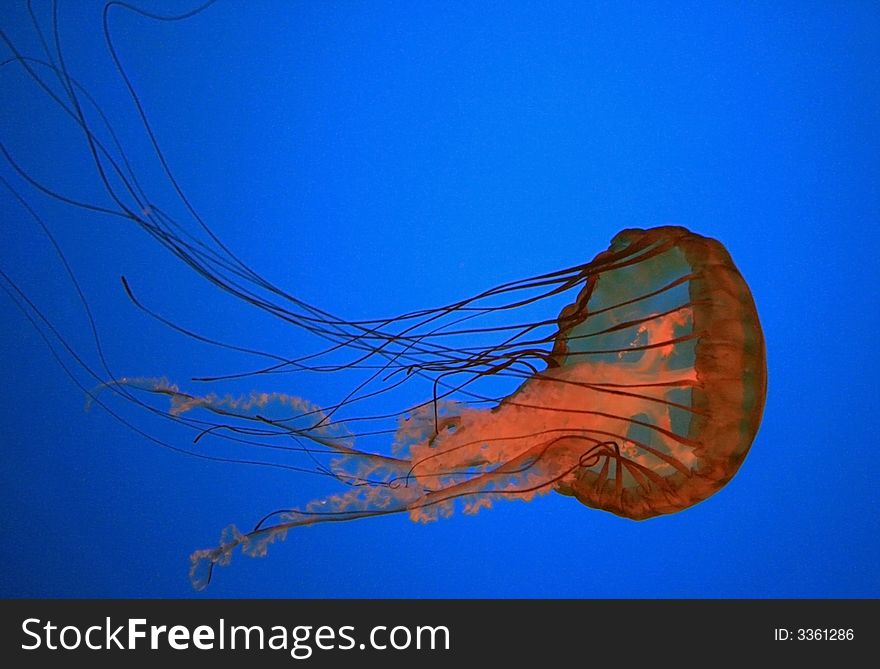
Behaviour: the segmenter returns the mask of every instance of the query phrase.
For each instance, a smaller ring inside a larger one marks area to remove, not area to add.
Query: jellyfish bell
[[[646,230],[627,230],[614,237],[610,249],[593,260],[594,272],[578,299],[576,310],[585,317],[561,327],[554,352],[563,368],[570,364],[584,385],[579,400],[591,409],[590,427],[612,439],[615,446],[589,467],[583,467],[556,487],[556,491],[574,496],[584,504],[638,520],[685,509],[716,493],[734,476],[748,453],[761,421],[768,386],[763,334],[751,292],[725,248],[718,242],[677,226]],[[618,344],[632,336],[633,352],[618,350]]]
[[[215,564],[227,564],[236,548],[251,556],[264,556],[269,545],[296,527],[398,513],[423,522],[451,514],[457,502],[471,514],[499,499],[529,499],[553,491],[576,498],[585,505],[637,520],[681,511],[713,495],[737,473],[757,432],[767,391],[764,338],[750,290],[722,244],[680,227],[624,230],[612,240],[611,247],[577,270],[578,297],[559,314],[551,350],[542,358],[546,366],[527,375],[514,393],[485,408],[438,398],[413,407],[402,416],[394,438],[395,456],[359,451],[351,437],[321,409],[290,395],[264,393],[238,399],[187,395],[164,382],[141,383],[140,388],[169,396],[176,414],[199,409],[246,421],[256,420],[321,444],[339,455],[332,468],[348,489],[304,506],[269,514],[248,534],[227,527],[217,547],[193,553],[191,576],[197,589],[208,585]],[[516,356],[480,369],[477,376],[511,368]]]

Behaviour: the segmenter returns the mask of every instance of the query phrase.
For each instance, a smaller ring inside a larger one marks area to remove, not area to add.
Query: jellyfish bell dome
[[[610,442],[601,453],[556,486],[558,492],[573,496],[586,505],[638,520],[675,512],[702,501],[722,488],[736,473],[747,454],[761,422],[767,387],[765,343],[754,301],[746,283],[722,243],[678,227],[665,226],[646,230],[628,229],[615,236],[608,250],[598,254],[590,264],[590,276],[575,302],[561,311],[553,355],[559,371],[579,384],[577,402],[590,412],[588,429]]]

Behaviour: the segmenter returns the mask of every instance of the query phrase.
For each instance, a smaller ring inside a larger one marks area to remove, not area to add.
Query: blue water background
[[[763,424],[739,475],[717,495],[685,512],[636,524],[556,495],[418,526],[400,515],[303,529],[258,561],[236,556],[231,567],[219,571],[206,596],[381,597],[873,597],[880,595],[880,488],[876,483],[880,184],[880,4],[868,2],[637,3],[221,2],[188,21],[168,24],[111,11],[112,38],[177,179],[206,222],[239,257],[294,294],[353,320],[446,303],[497,284],[587,261],[622,228],[680,224],[724,242],[753,290],[767,340],[769,390]],[[191,596],[186,559],[191,550],[213,545],[225,524],[247,526],[272,509],[303,503],[329,490],[318,477],[198,461],[156,446],[85,401],[28,322],[4,293],[0,297],[0,426],[3,553],[0,596]],[[138,311],[126,297],[118,277],[125,275],[141,300],[171,319],[216,337],[294,355],[315,342],[219,293],[129,222],[54,203],[31,188],[4,162],[0,170],[55,232],[94,310],[106,359],[118,374],[168,377],[192,390],[190,377],[244,369],[241,358],[183,338]],[[29,173],[54,189],[82,200],[107,204],[82,136],[16,65],[2,68],[2,142]],[[91,91],[114,124],[140,178],[175,214],[182,216],[103,40],[100,3],[61,3],[57,23],[67,69]],[[0,265],[91,365],[98,363],[95,345],[80,304],[52,248],[8,190],[0,189]],[[331,403],[347,391],[351,379],[327,375],[312,387],[299,387],[295,376],[252,384]],[[3,3],[2,28],[24,54],[42,54],[23,3]],[[189,448],[189,437],[129,406],[117,403],[119,413],[152,434]],[[36,3],[41,24],[51,26],[46,4]],[[193,4],[158,3],[159,10],[179,11]]]

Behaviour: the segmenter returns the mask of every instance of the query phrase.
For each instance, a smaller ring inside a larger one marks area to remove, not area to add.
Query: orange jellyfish
[[[722,244],[679,227],[624,230],[590,263],[495,288],[469,300],[384,321],[367,322],[336,346],[364,351],[361,361],[378,353],[387,359],[369,378],[420,375],[433,379],[433,398],[399,413],[390,456],[358,450],[355,424],[336,419],[338,410],[355,396],[329,409],[283,393],[254,393],[245,397],[187,394],[163,379],[122,379],[119,384],[169,397],[174,417],[199,411],[212,417],[204,433],[221,430],[250,438],[282,436],[303,440],[336,457],[326,470],[346,486],[344,490],[327,498],[267,515],[248,533],[227,527],[218,546],[192,554],[191,580],[196,588],[206,587],[215,565],[226,565],[237,547],[250,556],[263,556],[270,544],[300,526],[404,512],[417,522],[449,515],[457,504],[473,513],[499,499],[529,499],[552,490],[575,498],[585,505],[637,520],[681,511],[713,495],[737,473],[759,428],[765,399],[767,377],[763,334],[750,290]],[[576,299],[562,310],[557,319],[469,330],[462,324],[472,317],[519,311],[568,290],[578,290]],[[492,399],[472,390],[473,382],[498,374],[519,379],[518,389],[507,397]],[[460,335],[498,333],[500,340],[484,346],[452,347],[441,342],[453,330]],[[456,328],[434,324],[451,315]],[[338,335],[324,315],[315,321]],[[548,324],[553,330],[547,337],[534,334]],[[517,299],[519,293],[537,290],[538,294]],[[405,325],[390,334],[389,325]]]

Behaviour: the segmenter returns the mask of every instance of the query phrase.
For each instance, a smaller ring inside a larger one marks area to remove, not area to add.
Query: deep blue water
[[[637,524],[554,494],[419,526],[401,515],[302,529],[259,561],[236,556],[205,593],[210,596],[374,597],[873,597],[880,595],[876,412],[880,191],[880,7],[875,3],[464,3],[220,2],[190,20],[164,24],[115,10],[109,15],[113,41],[177,181],[210,228],[245,262],[296,296],[351,319],[391,315],[472,295],[490,286],[587,261],[622,228],[677,224],[723,241],[753,290],[767,341],[769,389],[763,423],[741,472],[719,494],[684,512]],[[85,412],[85,398],[8,295],[2,293],[0,343],[3,550],[1,596],[190,596],[187,555],[212,544],[227,523],[249,526],[270,510],[303,503],[329,490],[319,476],[197,460],[158,446],[98,408]],[[54,232],[93,310],[105,360],[121,376],[165,376],[192,391],[191,377],[252,369],[254,362],[179,335],[136,309],[120,285],[123,274],[142,302],[179,324],[226,341],[296,355],[316,345],[303,334],[222,294],[128,221],[63,205],[34,190],[3,160],[0,171]],[[86,144],[74,125],[15,63],[2,67],[2,143],[30,176],[73,199],[110,206]],[[65,66],[98,100],[152,200],[183,220],[185,211],[170,188],[104,41],[100,3],[61,3],[57,24]],[[49,242],[8,189],[0,186],[0,266],[92,368],[99,369],[100,356],[81,305]],[[232,392],[269,388],[331,403],[350,389],[350,376],[328,374],[304,384],[296,375],[235,383]],[[118,414],[152,436],[192,450],[213,448],[142,410],[110,399]],[[23,3],[3,3],[2,29],[23,55],[45,57]],[[51,43],[51,11],[37,2],[37,16]],[[160,11],[185,11],[193,3],[157,3]]]

